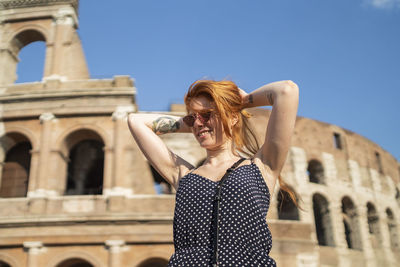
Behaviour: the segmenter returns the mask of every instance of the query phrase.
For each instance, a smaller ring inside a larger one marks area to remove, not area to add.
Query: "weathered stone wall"
[[[174,194],[156,194],[155,181],[148,163],[131,136],[126,123],[127,113],[138,112],[135,99],[136,90],[133,80],[127,76],[116,76],[112,79],[96,80],[90,79],[79,38],[76,33],[78,0],[38,0],[22,1],[2,0],[0,4],[0,114],[0,185],[13,186],[16,170],[21,174],[18,186],[27,188],[18,192],[18,197],[0,197],[0,265],[16,267],[67,267],[79,263],[93,266],[126,267],[164,266],[173,252],[172,220],[175,198]],[[334,125],[298,117],[292,143],[281,175],[299,197],[301,210],[281,204],[279,198],[280,190],[278,186],[272,190],[273,196],[267,219],[273,236],[272,256],[280,266],[400,266],[400,164],[392,155],[364,137]],[[67,189],[71,180],[72,151],[79,143],[89,140],[101,145],[102,162],[98,163],[103,169],[102,181],[100,194],[82,194],[70,195]],[[15,84],[19,50],[34,40],[47,42],[44,76],[42,82]],[[196,166],[205,158],[206,154],[191,134],[168,134],[160,137],[171,150]],[[251,109],[251,121],[259,142],[263,142],[270,111],[262,109]],[[23,159],[31,158],[29,166],[17,168],[10,158],[25,152],[16,148],[20,144],[29,144],[30,150]],[[184,105],[173,105],[170,114],[184,115]],[[287,220],[278,219],[286,211]]]

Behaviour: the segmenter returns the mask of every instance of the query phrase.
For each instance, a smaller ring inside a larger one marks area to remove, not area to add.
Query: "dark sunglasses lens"
[[[186,125],[190,127],[192,127],[194,124],[195,119],[193,115],[188,115],[184,117],[183,120]]]
[[[207,113],[198,114],[201,116],[203,120],[203,122],[207,122],[210,118],[211,116],[211,112],[207,112]]]

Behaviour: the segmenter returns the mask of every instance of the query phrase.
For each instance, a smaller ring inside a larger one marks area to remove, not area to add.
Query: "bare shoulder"
[[[271,195],[273,194],[277,178],[278,177],[274,174],[269,165],[264,163],[261,158],[262,154],[261,155],[260,150],[254,157],[254,163],[259,169],[261,173],[263,178],[267,185]]]

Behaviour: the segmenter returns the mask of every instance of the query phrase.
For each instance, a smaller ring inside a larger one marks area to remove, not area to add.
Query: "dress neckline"
[[[222,177],[218,180],[216,181],[212,180],[209,178],[200,174],[194,173],[195,172],[191,172],[185,175],[185,176],[180,179],[182,179],[186,176],[192,174],[202,178],[216,184],[220,182],[222,178]],[[247,166],[255,165],[254,161],[249,164],[244,164],[239,166],[234,169],[233,169],[231,173],[232,173],[242,167]],[[259,167],[256,164],[257,168]]]
[[[253,162],[252,160],[250,164],[245,164],[241,165],[234,169],[231,173],[232,173],[239,169],[243,167],[251,166],[255,166],[255,167],[261,178],[267,190],[267,194],[270,195],[271,193],[269,187],[264,178],[258,165]],[[220,181],[221,180],[215,181],[210,179],[202,175],[196,173],[190,172],[189,173],[182,177],[179,182],[183,179],[192,174],[192,175],[197,176],[197,177],[207,181],[212,184],[216,186]]]

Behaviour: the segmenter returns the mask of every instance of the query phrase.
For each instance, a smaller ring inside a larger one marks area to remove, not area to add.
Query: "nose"
[[[204,124],[197,113],[196,115],[195,113],[194,118],[194,126],[202,126]]]

